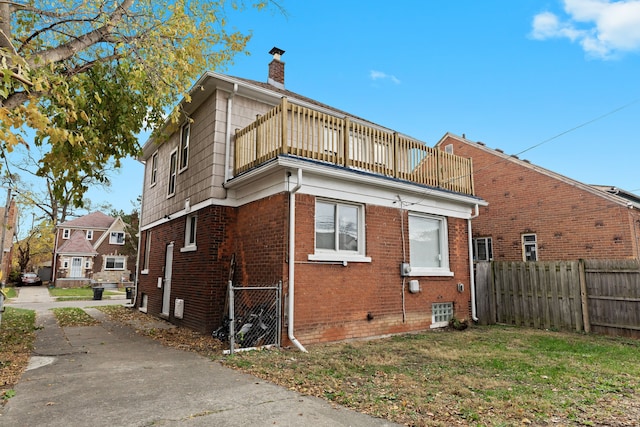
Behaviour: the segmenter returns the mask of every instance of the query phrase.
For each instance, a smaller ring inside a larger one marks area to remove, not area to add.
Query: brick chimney
[[[284,73],[285,63],[281,61],[281,56],[285,51],[280,49],[274,46],[268,53],[273,55],[273,60],[269,64],[268,83],[280,89],[284,89]]]

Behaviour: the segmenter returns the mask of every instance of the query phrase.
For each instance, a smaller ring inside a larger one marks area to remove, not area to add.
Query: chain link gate
[[[233,354],[235,350],[271,346],[280,346],[281,316],[281,307],[282,281],[272,286],[234,286],[229,282],[229,342],[230,346],[229,353]]]

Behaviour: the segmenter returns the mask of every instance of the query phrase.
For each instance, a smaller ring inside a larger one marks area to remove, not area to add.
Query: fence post
[[[229,326],[229,334],[230,350],[230,354],[234,354],[235,338],[235,314],[234,297],[233,286],[230,280],[228,289],[229,295],[229,317],[230,321]]]
[[[590,325],[589,314],[588,299],[586,283],[585,260],[581,259],[579,261],[579,275],[580,289],[582,312],[584,327],[584,331],[589,334],[591,330]]]

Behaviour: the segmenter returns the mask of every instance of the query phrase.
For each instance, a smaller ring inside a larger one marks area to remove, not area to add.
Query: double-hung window
[[[153,154],[151,164],[151,168],[150,185],[152,186],[156,184],[157,180],[158,159],[158,154],[157,152]]]
[[[537,238],[536,234],[522,234],[523,254],[523,261],[538,261],[537,249]]]
[[[92,240],[93,238],[93,230],[87,230],[86,233],[86,239],[88,240]]]
[[[364,209],[363,205],[323,200],[317,200],[315,207],[315,253],[309,256],[309,260],[324,260],[369,262],[371,258],[365,257]]]
[[[105,270],[124,270],[125,268],[125,257],[115,256],[107,256],[105,259]]]
[[[182,171],[188,167],[189,148],[190,134],[190,124],[188,123],[183,125],[181,129],[180,152],[180,165],[179,170]]]
[[[110,234],[109,243],[111,244],[120,245],[124,245],[125,241],[125,236],[124,232],[120,231],[115,231],[117,232],[111,232]]]
[[[70,229],[63,229],[62,232],[62,238],[65,239],[69,239],[70,237]]]
[[[175,150],[170,153],[169,171],[168,190],[167,197],[175,196],[176,188],[177,166],[177,151]]]
[[[410,275],[415,276],[452,276],[453,274],[449,268],[448,241],[448,235],[446,218],[437,216],[424,215],[415,213],[410,213],[408,217],[410,259],[411,271]]]
[[[492,237],[483,237],[479,238],[473,238],[473,251],[474,261],[489,261],[493,260],[492,245]]]

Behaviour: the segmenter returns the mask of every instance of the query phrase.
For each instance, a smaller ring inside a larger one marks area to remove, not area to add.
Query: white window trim
[[[126,257],[124,256],[105,256],[104,263],[104,270],[109,271],[122,271],[126,270]],[[107,264],[109,259],[114,259],[114,265],[116,262],[115,260],[122,260],[122,268],[111,268],[107,267]]]
[[[68,269],[69,267],[69,261],[66,259],[62,261],[62,268],[64,269]]]
[[[70,229],[69,229],[66,228],[62,230],[62,238],[65,239],[69,239],[70,237]]]
[[[450,270],[449,255],[448,234],[447,217],[410,212],[409,216],[431,219],[441,221],[440,233],[441,267],[417,267],[411,264],[411,270],[408,276],[428,276],[451,277],[455,274]]]
[[[141,274],[147,275],[149,272],[149,260],[151,244],[152,232],[150,229],[147,233],[147,234],[145,242],[144,263],[143,268],[140,273]]]
[[[185,239],[183,248],[180,249],[181,252],[186,252],[193,251],[197,250],[197,216],[196,214],[186,215],[185,228],[185,234],[184,232]],[[193,242],[190,242],[191,238],[191,221],[195,221],[194,234]]]
[[[88,240],[92,240],[93,238],[93,230],[87,230],[86,233],[86,239]]]
[[[84,268],[87,270],[91,268],[91,263],[89,259],[85,259],[85,263]]]
[[[315,227],[315,214],[314,217],[314,253],[308,255],[308,261],[344,262],[371,262],[371,258],[366,256],[365,225],[365,210],[364,205],[360,204],[334,200],[330,199],[318,198],[316,202],[338,205],[350,206],[358,208],[358,219],[359,223],[358,230],[358,251],[352,251],[319,249],[315,248],[315,238],[316,234]]]
[[[493,246],[492,237],[478,237],[473,239],[474,251],[474,261],[479,262],[493,261]],[[481,259],[483,260],[478,259],[478,247],[480,241],[484,241],[485,248],[489,259]],[[491,250],[489,254],[489,247],[488,242],[490,242]]]
[[[179,173],[181,173],[188,168],[189,159],[190,143],[190,134],[191,136],[190,127],[190,123],[186,123],[181,127],[179,147],[178,163],[177,168]],[[187,131],[186,142],[184,138],[185,128]]]
[[[109,244],[114,245],[124,245],[125,243],[126,237],[124,232],[122,231],[111,231],[109,237]],[[122,243],[119,243],[116,238],[114,242],[114,237],[113,235],[117,233],[119,236],[121,233],[122,237]]]
[[[524,233],[526,234],[522,234],[521,241],[522,239],[522,253],[523,261],[528,262],[534,262],[539,260],[538,244],[537,235],[536,233]],[[527,261],[526,256],[526,247],[533,245],[535,250],[536,258],[535,260],[531,260]],[[525,242],[525,237],[527,236],[532,236],[536,239],[535,240],[534,242]]]
[[[167,186],[167,198],[171,198],[171,197],[175,196],[176,192],[177,184],[177,180],[179,161],[178,149],[176,148],[170,152],[169,159],[169,174]],[[175,169],[172,173],[172,165],[174,154],[175,156]],[[173,191],[171,191],[171,187],[172,177],[173,179]]]
[[[158,160],[158,152],[156,151],[152,156],[151,165],[150,186],[151,187],[155,186],[157,182]]]

